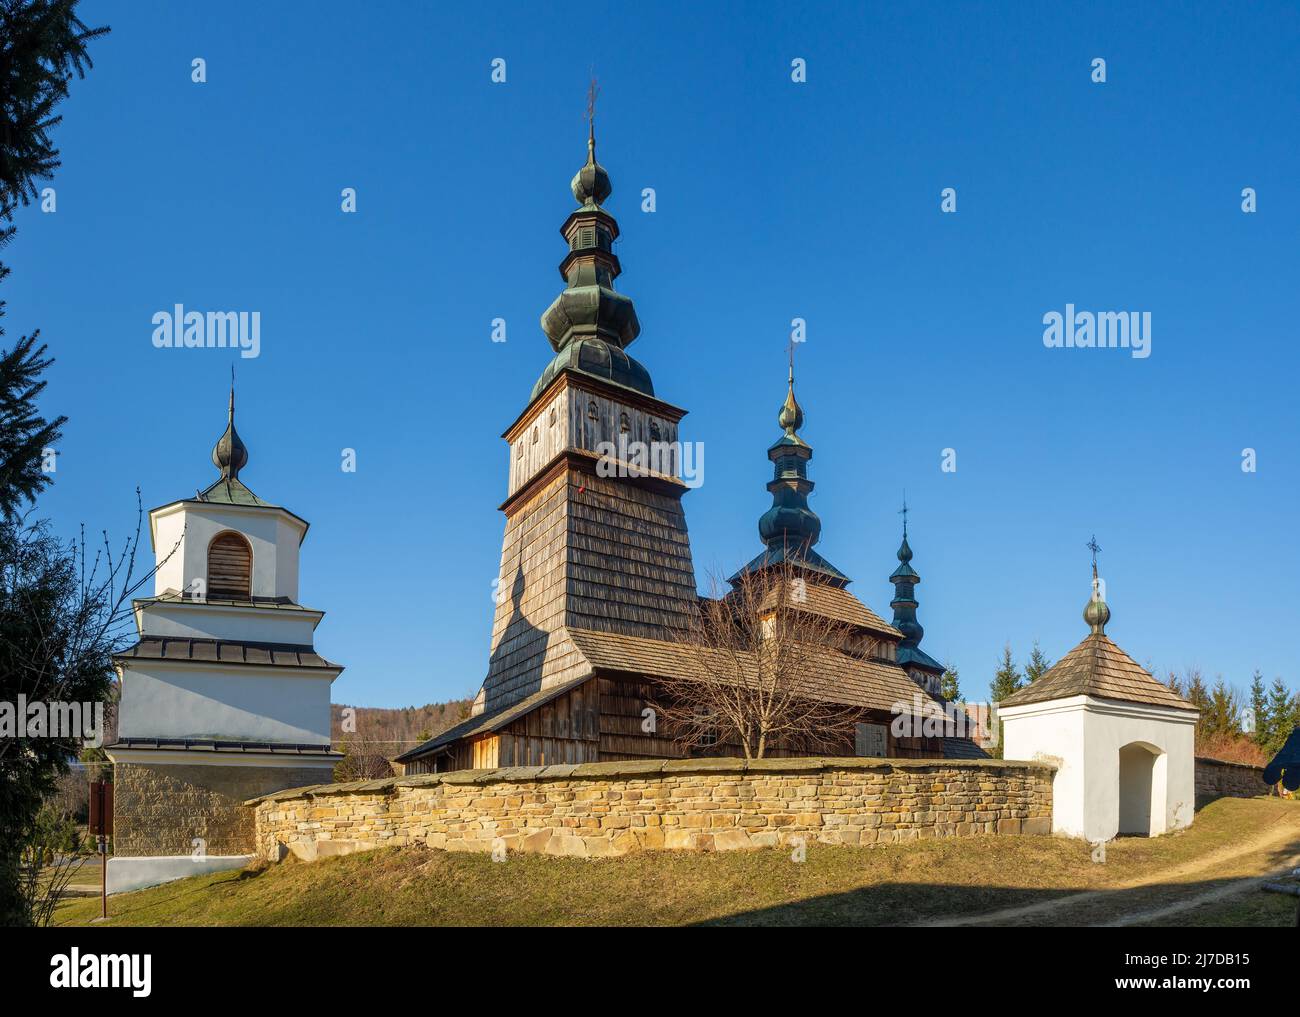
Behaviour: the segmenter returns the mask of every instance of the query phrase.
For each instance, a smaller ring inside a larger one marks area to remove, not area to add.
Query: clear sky
[[[850,589],[887,618],[905,488],[927,652],[959,666],[967,695],[981,698],[1005,641],[1021,662],[1035,639],[1056,660],[1084,636],[1091,534],[1097,534],[1113,619],[1107,631],[1138,660],[1162,672],[1194,665],[1244,685],[1255,668],[1298,684],[1296,255],[1300,249],[1300,18],[1294,5],[1092,4],[1071,13],[1044,5],[757,4],[503,5],[86,2],[84,20],[113,26],[62,112],[56,214],[25,209],[6,259],[7,341],[38,326],[56,357],[46,407],[70,415],[54,487],[40,506],[68,536],[82,523],[122,539],[134,525],[134,487],[148,508],[190,495],[216,476],[208,456],[224,425],[230,351],[154,349],[152,315],[171,308],[261,311],[261,356],[238,360],[238,428],[251,454],[242,478],[260,495],[308,518],[300,599],[327,612],[316,647],[345,666],[334,700],[390,707],[473,694],[485,673],[508,470],[503,432],[552,354],[537,319],[559,289],[569,179],[585,158],[585,91],[592,66],[600,79],[598,145],[622,231],[618,288],[634,297],[643,332],[630,351],[650,369],[659,396],[688,409],[683,436],[705,444],[704,485],[684,498],[701,587],[757,554],[792,318],[808,321],[797,367],[826,557],[856,580]],[[1045,348],[1043,316],[1070,303],[1082,310],[1151,312],[1152,351]],[[340,211],[342,188],[357,188],[357,213]],[[506,319],[508,341],[490,342],[492,319]],[[1242,213],[1244,187],[1257,189],[1258,212]],[[357,449],[357,472],[339,469],[344,447]],[[191,82],[192,59],[206,59],[207,83]],[[656,189],[657,211],[640,211],[642,188]],[[957,190],[957,212],[940,212],[945,187]],[[492,59],[506,60],[506,83],[490,81]],[[1242,472],[1242,449],[1256,449],[1257,472]],[[806,59],[807,82],[791,81],[793,59]],[[1095,57],[1106,59],[1106,83],[1091,81]],[[943,449],[955,449],[957,472],[941,471]]]

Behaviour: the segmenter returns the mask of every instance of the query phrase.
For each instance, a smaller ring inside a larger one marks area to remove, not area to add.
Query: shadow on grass
[[[1178,925],[1177,912],[1163,913],[1174,907],[1214,909],[1240,897],[1265,893],[1258,885],[1268,877],[1229,875],[1192,881],[1153,882],[1131,887],[1101,889],[1082,886],[1048,889],[1025,887],[947,883],[881,883],[837,894],[822,895],[780,905],[744,911],[696,924],[707,926],[902,926],[922,924],[1004,924],[1056,926],[1095,926],[1136,919],[1139,925],[1147,915]],[[1291,862],[1300,850],[1300,840],[1294,840],[1266,852],[1266,868],[1275,872]],[[1296,902],[1296,924],[1300,927],[1300,902]],[[1211,900],[1197,902],[1204,895]]]

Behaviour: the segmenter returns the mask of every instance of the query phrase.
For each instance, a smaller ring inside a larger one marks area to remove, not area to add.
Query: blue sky
[[[1299,14],[1282,3],[1226,13],[1210,5],[1089,4],[1085,12],[1024,5],[648,4],[573,14],[572,5],[114,4],[86,1],[83,18],[113,26],[62,112],[56,214],[25,209],[6,257],[7,340],[40,327],[55,356],[46,406],[69,415],[55,486],[40,505],[62,532],[132,529],[137,484],[147,508],[189,495],[215,476],[208,455],[223,427],[230,352],[153,348],[151,315],[173,306],[261,311],[262,355],[238,362],[239,430],[249,448],[248,485],[311,521],[302,564],[302,601],[327,611],[316,646],[345,666],[334,700],[390,707],[473,694],[485,670],[508,467],[503,432],[551,355],[537,318],[561,287],[559,226],[573,206],[567,183],[585,157],[585,85],[592,65],[599,77],[598,152],[615,185],[608,207],[622,225],[620,289],[634,297],[643,332],[630,351],[650,369],[660,396],[689,410],[683,437],[705,443],[705,484],[684,499],[701,586],[755,555],[792,317],[809,323],[797,365],[825,556],[854,578],[853,592],[886,615],[905,487],[927,651],[959,666],[967,694],[982,697],[1005,641],[1022,661],[1035,638],[1054,660],[1083,637],[1090,534],[1098,535],[1117,642],[1161,672],[1193,665],[1245,685],[1253,668],[1298,683],[1296,296],[1300,227]],[[1044,348],[1042,316],[1065,308],[1151,311],[1153,352]],[[357,188],[358,212],[340,212],[341,188]],[[957,189],[957,213],[940,213],[942,188]],[[1257,189],[1258,213],[1241,212],[1242,188]],[[342,448],[357,449],[357,473],[340,471]],[[656,188],[657,211],[640,212],[641,188]],[[1107,60],[1107,82],[1090,81],[1092,58]],[[489,341],[496,317],[507,319],[508,342]],[[207,60],[207,83],[191,82],[193,58]],[[956,449],[957,472],[940,471],[942,449]],[[807,60],[807,83],[790,81],[795,57]],[[1241,471],[1245,447],[1257,449],[1258,472]],[[506,59],[507,82],[490,82],[495,57]]]

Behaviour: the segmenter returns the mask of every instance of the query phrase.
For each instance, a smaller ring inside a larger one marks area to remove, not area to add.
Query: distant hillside
[[[466,699],[393,709],[354,706],[338,703],[331,704],[331,742],[348,757],[336,769],[336,779],[344,780],[383,776],[392,772],[386,761],[450,728],[469,716],[472,700]],[[355,711],[350,715],[355,731],[344,731],[345,711]]]

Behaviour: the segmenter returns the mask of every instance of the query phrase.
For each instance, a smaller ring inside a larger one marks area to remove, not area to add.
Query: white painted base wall
[[[222,870],[242,868],[254,859],[254,855],[228,856],[211,856],[200,859],[187,855],[182,856],[130,857],[110,856],[105,880],[109,894],[126,892],[175,880]]]
[[[1195,792],[1194,711],[1079,696],[1000,709],[1006,758],[1053,761],[1058,768],[1053,787],[1053,831],[1093,842],[1110,840],[1120,833],[1145,832],[1153,836],[1190,826],[1194,818]]]

